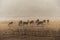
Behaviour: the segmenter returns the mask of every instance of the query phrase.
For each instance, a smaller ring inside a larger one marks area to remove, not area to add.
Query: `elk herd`
[[[30,24],[42,25],[47,23],[48,24],[49,23],[49,19],[40,21],[39,19],[35,20],[29,20],[25,21],[21,20],[18,22],[18,26],[22,26]],[[14,23],[13,21],[12,21],[8,23],[8,26]]]

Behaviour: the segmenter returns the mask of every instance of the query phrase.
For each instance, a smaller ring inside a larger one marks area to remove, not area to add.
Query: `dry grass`
[[[60,22],[54,21],[49,21],[51,22],[47,24],[47,23],[43,25],[38,25],[38,26],[35,24],[29,25],[31,24],[23,26],[18,26],[18,21],[14,21],[14,23],[9,26],[8,25],[9,21],[4,22],[6,21],[2,22],[0,22],[0,39],[2,40],[30,40],[28,39],[33,40],[53,40],[57,39],[55,40],[60,39],[55,36],[60,36],[60,32],[59,27],[60,29],[59,25],[60,27]],[[3,39],[3,38],[4,38],[5,39]]]

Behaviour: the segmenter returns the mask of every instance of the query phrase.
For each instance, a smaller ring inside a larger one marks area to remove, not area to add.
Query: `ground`
[[[58,21],[54,20],[56,21],[51,21],[48,23],[46,23],[42,25],[38,25],[34,24],[30,25],[29,23],[29,25],[21,26],[18,25],[18,21],[14,21],[14,23],[10,25],[8,25],[9,21],[1,21],[0,24],[0,39],[3,40],[60,40],[60,29],[59,31],[60,27],[60,21]]]

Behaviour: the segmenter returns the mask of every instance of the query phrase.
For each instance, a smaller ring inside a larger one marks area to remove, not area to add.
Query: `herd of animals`
[[[18,26],[24,25],[33,24],[35,23],[37,25],[41,25],[45,23],[49,23],[49,19],[40,21],[38,18],[37,20],[33,21],[35,20],[30,20],[24,21],[20,20],[18,24]],[[15,22],[9,22],[8,25],[10,25],[14,23]]]

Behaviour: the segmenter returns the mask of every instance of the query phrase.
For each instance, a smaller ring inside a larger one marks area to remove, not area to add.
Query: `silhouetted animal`
[[[21,20],[20,22],[19,20],[19,26],[24,25],[22,26],[27,25],[28,25],[29,21],[29,20],[26,22]]]
[[[23,22],[22,20],[20,21],[19,22],[19,26],[21,26]]]
[[[40,21],[36,24],[39,25],[45,23],[42,21]]]
[[[39,19],[38,19],[34,22],[37,23],[39,22]]]
[[[7,25],[9,25],[13,24],[13,22],[11,22]]]
[[[47,23],[49,23],[49,20],[47,20]]]
[[[44,23],[46,23],[46,20],[43,20]]]
[[[33,24],[35,22],[32,20],[31,19],[30,24]]]
[[[38,19],[37,24],[37,25],[46,23],[46,20],[39,21]]]
[[[26,25],[28,25],[28,22],[23,22],[23,26]]]

